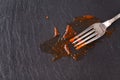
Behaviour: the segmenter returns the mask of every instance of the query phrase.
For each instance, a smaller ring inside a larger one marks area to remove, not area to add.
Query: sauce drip
[[[51,60],[54,61],[55,61],[63,57],[70,57],[74,59],[74,60],[78,60],[82,58],[83,56],[87,54],[88,50],[92,48],[93,46],[94,48],[94,46],[97,41],[95,41],[83,47],[79,50],[76,50],[73,46],[69,40],[76,35],[84,30],[91,25],[95,23],[99,22],[101,21],[97,18],[91,15],[84,15],[86,16],[75,17],[73,21],[73,22],[68,23],[67,27],[66,25],[66,30],[63,36],[61,37],[57,28],[55,26],[54,31],[54,37],[46,41],[42,44],[40,44],[40,47],[42,51],[53,55],[55,57]],[[110,36],[112,33],[113,32],[108,30],[106,35]]]

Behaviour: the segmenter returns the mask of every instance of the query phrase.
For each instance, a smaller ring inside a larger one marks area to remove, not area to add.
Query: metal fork
[[[114,22],[118,19],[120,18],[120,13],[114,17],[113,18],[102,23],[95,23],[80,33],[76,36],[71,39],[70,38],[70,43],[71,41],[73,45],[74,43],[74,47],[77,49],[75,50],[78,50],[82,47],[96,40],[105,34],[107,28]]]

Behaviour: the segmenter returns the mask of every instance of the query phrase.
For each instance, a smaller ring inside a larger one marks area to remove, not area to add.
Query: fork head
[[[72,42],[72,43],[76,49],[77,50],[78,50],[82,47],[94,41],[104,35],[106,30],[106,26],[104,24],[100,23],[96,23],[92,25],[86,29],[76,36],[71,39],[70,38],[70,42]]]

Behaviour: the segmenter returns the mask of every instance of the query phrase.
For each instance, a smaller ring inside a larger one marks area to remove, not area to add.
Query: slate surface
[[[117,14],[118,13],[120,13],[120,0],[0,0],[0,80],[120,80],[120,20],[114,23],[111,27],[114,27],[116,29],[115,31],[110,38],[108,38],[104,37],[101,41],[101,43],[99,43],[94,47],[96,48],[91,49],[88,54],[85,58],[78,62],[75,61],[69,58],[63,58],[53,63],[51,60],[52,56],[40,51],[39,46],[39,44],[52,37],[53,35],[53,30],[54,26],[58,27],[61,33],[64,33],[66,26],[68,22],[71,22],[74,17],[83,15],[87,14],[91,14],[94,15],[99,18],[103,21],[111,18]],[[45,19],[45,16],[49,16],[48,20]]]

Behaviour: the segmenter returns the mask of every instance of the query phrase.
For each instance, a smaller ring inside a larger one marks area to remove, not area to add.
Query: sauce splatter
[[[45,19],[48,20],[49,18],[49,16],[45,16]]]
[[[95,41],[83,47],[79,50],[76,50],[71,43],[70,39],[76,35],[84,30],[91,25],[95,23],[99,22],[101,21],[97,18],[91,15],[84,15],[86,16],[82,16],[74,18],[73,22],[71,22],[66,26],[66,30],[63,36],[61,37],[59,32],[57,28],[55,26],[54,31],[54,37],[46,41],[42,44],[40,44],[40,47],[42,51],[53,55],[54,56],[53,61],[55,61],[63,57],[70,57],[74,59],[74,60],[78,60],[82,58],[83,56],[87,54],[88,50],[92,48],[93,46],[94,48],[94,46],[97,41]],[[105,35],[111,35],[112,33],[112,31],[107,31],[107,34]]]

